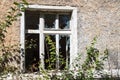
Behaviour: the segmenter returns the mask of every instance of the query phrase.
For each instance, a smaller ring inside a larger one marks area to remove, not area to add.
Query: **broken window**
[[[70,43],[76,43],[76,39],[75,40],[72,38],[76,38],[76,34],[75,36],[74,34],[76,29],[71,27],[75,26],[73,25],[72,25],[74,20],[75,20],[74,18],[72,19],[73,14],[74,16],[73,12],[68,10],[69,11],[64,10],[59,12],[59,10],[56,11],[52,10],[51,11],[43,10],[44,11],[37,9],[39,10],[32,10],[34,9],[28,10],[30,9],[26,10],[22,16],[24,22],[21,21],[22,28],[21,29],[21,43],[22,49],[23,47],[25,51],[24,64],[25,69],[23,69],[27,72],[35,72],[39,70],[39,65],[43,66],[41,67],[47,70],[52,70],[56,69],[60,70],[69,69],[72,62],[73,57],[70,56],[77,54],[73,50],[77,49],[73,46],[75,45]],[[71,8],[72,11],[75,8]],[[67,9],[69,9],[68,7]]]
[[[45,44],[45,59],[44,57],[45,61],[44,59],[45,63],[45,69],[61,69],[62,70],[69,67],[69,58],[70,54],[69,56],[70,52],[70,39],[69,35],[45,35],[45,42],[44,40]]]
[[[69,29],[70,27],[70,21],[69,23],[70,19],[70,17],[71,16],[67,15],[63,14],[65,15],[59,15],[59,28],[62,29]]]

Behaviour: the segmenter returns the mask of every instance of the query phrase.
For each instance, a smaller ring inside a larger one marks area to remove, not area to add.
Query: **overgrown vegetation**
[[[72,62],[74,62],[73,65],[70,65],[74,67],[73,68],[72,70],[66,69],[63,71],[59,71],[59,69],[57,70],[52,71],[48,71],[51,70],[55,69],[52,67],[54,66],[56,62],[56,58],[55,45],[53,41],[51,40],[50,36],[47,35],[46,38],[47,36],[46,40],[49,45],[50,49],[49,52],[50,50],[50,55],[53,55],[49,57],[46,62],[50,64],[49,65],[47,69],[50,69],[48,70],[43,69],[41,66],[41,63],[39,67],[39,72],[41,72],[37,75],[41,75],[37,78],[41,80],[42,80],[46,79],[44,80],[94,80],[94,79],[99,77],[107,79],[112,79],[108,77],[103,70],[104,68],[103,69],[104,65],[103,62],[107,60],[108,56],[108,50],[106,49],[105,48],[104,53],[100,53],[100,51],[96,48],[94,47],[96,43],[96,39],[98,38],[95,37],[92,42],[91,45],[86,48],[86,57],[84,62],[82,63],[84,64],[81,64],[81,60],[82,58],[81,54],[78,54],[78,58],[77,56],[76,59]]]
[[[55,69],[56,59],[56,52],[55,43],[52,41],[50,36],[48,35],[47,34],[45,41],[46,39],[46,45],[49,46],[48,55],[47,54],[48,58],[48,59],[45,60],[45,63],[48,64],[47,69],[51,69],[49,70]]]
[[[108,50],[106,49],[103,54],[103,56],[101,56],[99,50],[94,47],[94,46],[96,42],[96,38],[94,38],[91,44],[91,45],[86,48],[86,57],[84,62],[83,63],[82,65],[81,63],[81,59],[82,57],[79,53],[78,56],[73,62],[74,62],[72,66],[74,66],[73,70],[70,70],[62,71],[60,75],[57,75],[58,72],[51,77],[51,79],[56,80],[94,80],[96,75],[97,76],[103,77],[105,74],[103,70],[104,65],[103,63],[106,59],[107,61],[108,54]]]
[[[59,57],[56,53],[56,48],[55,43],[56,42],[52,41],[51,36],[47,35],[46,34],[45,42],[45,46],[47,46],[48,50],[46,51],[48,51],[46,55],[47,55],[47,59],[46,57],[45,62],[48,66],[45,68],[49,70],[54,70],[58,71],[61,66],[64,65],[65,65],[65,61],[63,56],[59,54]],[[58,66],[55,65],[57,64],[58,65],[59,64],[59,69]],[[63,70],[67,68],[65,67],[64,67]],[[59,62],[58,61],[59,58]]]
[[[108,51],[107,49],[101,54],[99,50],[96,48],[94,46],[96,42],[96,37],[95,37],[92,42],[91,45],[86,48],[86,56],[85,60],[81,66],[81,63],[77,61],[80,61],[81,57],[80,55],[77,57],[75,63],[78,63],[76,64],[75,64],[74,68],[78,71],[76,75],[78,75],[75,77],[81,80],[92,80],[96,77],[94,77],[95,75],[98,76],[102,77],[103,74],[104,76],[103,72],[104,66],[103,62],[107,59]],[[103,54],[103,57],[101,56]]]
[[[5,17],[5,21],[4,19],[1,23],[0,21],[0,54],[1,52],[0,56],[1,54],[0,61],[0,75],[2,75],[4,73],[13,72],[17,69],[19,68],[13,66],[12,64],[12,66],[8,64],[14,60],[18,60],[13,58],[19,58],[19,56],[17,55],[15,55],[15,53],[19,53],[20,52],[19,48],[19,44],[16,43],[14,46],[14,44],[8,45],[5,44],[5,35],[7,32],[7,28],[8,28],[13,25],[14,22],[17,21],[18,17],[22,16],[21,15],[21,11],[24,11],[25,10],[25,6],[29,5],[28,4],[25,0],[22,0],[22,1],[18,3],[16,2],[12,3],[14,4],[14,7],[10,7],[10,10],[8,11],[6,16]],[[13,53],[14,55],[14,56],[12,55]]]
[[[96,74],[97,75],[103,77],[105,75],[103,69],[104,64],[102,63],[107,59],[108,55],[108,51],[106,48],[102,56],[101,55],[100,51],[94,47],[94,46],[96,42],[96,38],[94,38],[91,44],[91,45],[86,48],[86,56],[85,60],[82,65],[80,61],[82,57],[79,53],[78,57],[74,60],[73,66],[73,70],[66,69],[66,70],[60,72],[60,71],[53,72],[49,72],[41,67],[41,64],[39,64],[39,71],[40,71],[38,75],[40,75],[35,79],[38,80],[94,80]],[[29,5],[28,4],[25,0],[21,0],[23,1],[20,3],[14,2],[15,7],[11,7],[10,10],[6,16],[6,20],[5,20],[2,22],[0,22],[0,45],[1,43],[0,50],[1,54],[2,52],[2,57],[0,57],[0,75],[4,74],[5,73],[14,72],[17,68],[13,66],[11,67],[5,64],[8,63],[5,61],[8,61],[12,59],[11,57],[13,53],[19,53],[20,51],[18,45],[6,46],[4,43],[5,33],[7,33],[7,32],[6,28],[10,27],[12,24],[12,23],[16,21],[19,16],[21,16],[21,15],[20,11],[24,11],[25,10],[25,6]],[[46,42],[48,42],[50,49],[50,54],[52,54],[52,57],[51,55],[47,61],[46,59],[46,63],[50,64],[49,65],[48,67],[51,71],[52,68],[53,70],[54,64],[56,61],[55,56],[56,58],[55,53],[56,53],[54,43],[51,41],[49,36],[47,36]],[[17,75],[15,76],[17,76],[22,80],[22,78],[21,73]],[[109,79],[110,78],[105,78],[105,80]],[[33,80],[33,76],[32,79],[30,80]],[[62,59],[61,60],[62,62]],[[63,63],[64,65],[64,62]]]

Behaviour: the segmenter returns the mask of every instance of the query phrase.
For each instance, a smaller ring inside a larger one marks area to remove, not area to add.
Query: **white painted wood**
[[[57,59],[56,64],[56,68],[59,69],[59,34],[57,34],[56,37],[56,54],[57,58],[56,56]]]
[[[25,29],[25,33],[40,33],[40,31],[38,30],[27,29],[26,31]]]
[[[55,26],[55,29],[59,29],[59,16],[60,15],[56,14]]]
[[[59,69],[59,34],[57,34],[56,37],[56,57],[57,55],[56,59],[57,57],[56,62],[56,68]],[[59,29],[59,15],[57,13],[55,23],[55,28],[58,29]]]
[[[40,35],[39,33],[40,37],[39,35],[40,44],[39,42],[40,47],[40,51],[39,49],[40,52],[39,54],[40,54],[41,65],[44,70],[44,54],[45,56],[44,49],[44,36],[43,32],[44,24],[44,16],[41,12],[40,17],[40,21],[39,19],[40,27],[39,25]]]
[[[43,31],[44,34],[71,34],[71,31]]]
[[[71,26],[70,24],[72,32],[71,35],[71,37],[70,42],[71,40],[70,45],[71,43],[70,48],[70,66],[71,64],[70,69],[73,69],[72,63],[74,63],[74,60],[77,56],[77,50],[78,46],[77,48],[78,43],[77,40],[78,42],[77,35],[77,8],[74,8],[72,12],[72,14],[71,18],[72,16],[71,21]]]
[[[40,10],[48,10],[61,11],[74,11],[72,10],[76,9],[76,7],[66,6],[51,6],[39,5],[30,5],[29,4],[28,9],[32,9],[37,10],[35,9]]]
[[[70,29],[68,30],[69,29],[65,30],[59,29],[59,19],[58,14],[60,13],[57,13],[57,18],[55,22],[56,22],[55,26],[57,27],[55,29],[57,30],[52,29],[48,30],[50,29],[44,29],[44,13],[40,13],[39,24],[39,30],[31,30],[29,29],[25,31],[25,17],[24,12],[22,12],[23,16],[22,14],[21,21],[21,36],[20,41],[21,45],[21,49],[23,49],[23,52],[20,53],[23,54],[25,47],[25,33],[38,33],[39,35],[40,44],[39,42],[40,48],[39,52],[40,54],[40,58],[42,65],[43,69],[44,67],[44,35],[47,34],[54,34],[58,35],[56,37],[57,44],[56,45],[57,50],[56,48],[56,52],[58,56],[59,54],[59,35],[62,34],[66,34],[70,35],[70,66],[71,64],[70,69],[72,69],[72,65],[73,61],[77,55],[77,9],[76,7],[64,6],[53,6],[37,5],[30,5],[26,8],[29,10],[33,10],[46,11],[55,11],[59,12],[60,11],[72,13],[70,23]],[[21,57],[21,69],[24,70],[25,70],[25,63],[22,61],[25,61],[25,58]]]
[[[24,72],[25,70],[25,44],[24,46],[25,42],[25,26],[24,28],[25,24],[25,13],[23,12],[21,12],[22,14],[21,18],[20,21],[21,19],[20,24],[21,24],[20,27],[20,40],[21,48],[20,46],[21,50],[20,48],[21,52],[21,67],[20,65],[21,69],[21,72]]]

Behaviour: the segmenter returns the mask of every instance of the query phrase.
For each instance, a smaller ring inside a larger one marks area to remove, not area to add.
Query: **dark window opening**
[[[60,35],[59,38],[59,53],[60,57],[59,55],[60,60],[59,63],[60,61],[59,66],[60,64],[60,69],[62,70],[68,68],[69,68],[69,64],[70,58],[69,60],[70,52],[70,37],[66,35]]]
[[[34,72],[39,71],[40,59],[42,59],[40,54],[43,54],[41,53],[44,49],[43,56],[44,56],[44,60],[40,60],[45,64],[43,64],[45,69],[47,70],[51,70],[58,69],[63,70],[67,68],[67,69],[69,68],[70,58],[70,35],[68,35],[68,32],[60,34],[59,32],[65,31],[64,29],[68,30],[68,28],[71,32],[70,27],[70,22],[71,16],[70,14],[58,13],[50,13],[45,12],[45,13],[38,11],[30,11],[26,10],[25,13],[25,68],[26,72]],[[44,48],[41,48],[41,42],[44,42],[43,47]],[[30,29],[31,31],[32,32],[28,32],[28,31],[26,31]],[[44,39],[44,41],[40,41],[40,39]],[[42,27],[40,26],[44,27],[43,29],[38,27]],[[40,25],[41,22],[44,25]],[[42,34],[43,34],[43,36],[39,35]],[[43,50],[40,51],[40,49],[43,49]],[[48,33],[46,32],[44,31],[48,31]],[[58,33],[54,33],[57,32],[58,30]],[[33,33],[32,31],[33,29]]]
[[[55,23],[56,15],[54,14],[46,14],[44,15],[45,19],[45,28],[55,28]]]
[[[40,70],[38,69],[39,63],[39,35],[37,34],[26,34],[25,37],[25,66],[26,72],[34,72]]]
[[[69,29],[70,25],[70,21],[69,23],[70,19],[70,15],[59,15],[59,28],[62,29]]]
[[[35,11],[26,11],[25,14],[25,28],[28,29],[38,29],[39,27],[39,14],[40,16],[39,12]]]

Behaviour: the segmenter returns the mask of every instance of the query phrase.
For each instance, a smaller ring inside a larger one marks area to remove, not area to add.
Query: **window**
[[[21,40],[20,38],[21,46],[21,68],[23,71],[30,72],[38,71],[39,69],[39,63],[41,63],[41,64],[44,69],[58,69],[62,70],[66,68],[72,69],[72,65],[71,67],[72,62],[76,56],[77,54],[77,11],[75,7],[63,6],[51,6],[29,5],[25,12],[22,12],[21,23]]]

